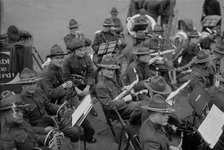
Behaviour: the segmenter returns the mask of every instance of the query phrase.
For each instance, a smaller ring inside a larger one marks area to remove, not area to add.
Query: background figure
[[[205,0],[203,4],[202,11],[202,15],[201,22],[206,16],[215,15],[221,16],[221,9],[220,4],[218,0]],[[217,25],[219,25],[221,28],[221,20],[220,20]],[[203,27],[202,31],[206,30],[204,28]]]

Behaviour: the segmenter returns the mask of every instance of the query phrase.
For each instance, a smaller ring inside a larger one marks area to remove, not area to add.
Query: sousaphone
[[[134,31],[131,31],[132,27],[133,29],[135,18],[136,18],[140,16],[140,14],[137,14],[131,17],[128,17],[127,20],[127,29],[129,33],[133,36],[136,34]],[[147,22],[151,24],[152,25],[152,29],[154,29],[155,24],[156,26],[156,21],[150,16],[149,15],[145,15],[147,19]]]

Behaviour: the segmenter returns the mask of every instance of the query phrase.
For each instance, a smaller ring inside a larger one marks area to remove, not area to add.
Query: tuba
[[[130,30],[133,28],[135,19],[136,18],[140,16],[140,14],[137,14],[131,17],[128,17],[127,20],[127,29],[129,33],[133,36],[135,36],[136,33],[133,31]],[[152,29],[154,29],[154,27],[156,24],[155,20],[150,16],[149,15],[145,15],[147,19],[147,22],[151,24],[152,25]]]

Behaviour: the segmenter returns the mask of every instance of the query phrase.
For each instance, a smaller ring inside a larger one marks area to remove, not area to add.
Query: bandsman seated
[[[79,98],[76,91],[74,90],[75,86],[72,81],[73,80],[66,80],[64,71],[62,68],[64,60],[64,55],[66,55],[63,51],[61,47],[59,45],[55,44],[56,45],[53,45],[48,56],[51,60],[50,64],[49,65],[41,74],[42,79],[41,82],[41,87],[46,95],[48,99],[54,100],[54,103],[61,105],[65,102],[67,102],[72,106],[71,110],[74,106],[76,108],[78,107],[80,103]],[[96,140],[93,136],[95,131],[87,119],[85,119],[82,124],[81,126],[82,126],[85,132],[84,137],[88,143],[94,143],[97,141]]]
[[[145,109],[148,113],[148,117],[143,123],[141,127],[139,132],[139,136],[140,142],[144,150],[158,149],[163,150],[179,150],[180,148],[173,144],[169,139],[164,127],[168,124],[169,114],[175,111],[166,103],[166,102],[165,98],[160,95],[154,95],[150,104],[142,106],[142,109]]]
[[[117,119],[117,116],[114,110],[115,109],[117,109],[123,119],[129,119],[130,116],[133,111],[138,104],[139,106],[139,102],[135,102],[131,100],[133,99],[129,92],[119,99],[115,101],[114,99],[122,92],[122,88],[123,86],[119,72],[120,67],[119,66],[114,59],[110,56],[105,56],[100,64],[97,65],[102,69],[100,70],[98,77],[98,81],[96,87],[96,93],[97,97],[105,110],[109,112],[109,116],[111,116],[111,118]]]
[[[10,150],[14,149],[19,150],[30,150],[35,148],[33,147],[42,147],[43,149],[49,149],[47,148],[43,148],[44,145],[45,135],[41,135],[37,133],[34,132],[32,126],[27,122],[23,119],[23,109],[25,109],[30,105],[28,104],[23,104],[18,97],[19,96],[14,94],[10,92],[9,93],[5,93],[5,95],[1,101],[0,102],[0,106],[1,126],[0,147],[1,150]]]
[[[65,124],[56,124],[57,122],[56,123],[51,121],[51,119],[46,119],[51,117],[47,114],[57,115],[56,114],[59,108],[59,106],[55,104],[51,103],[43,91],[39,88],[38,89],[37,82],[42,79],[38,77],[37,76],[34,71],[28,70],[30,69],[25,68],[22,72],[20,76],[20,81],[19,79],[18,84],[21,84],[22,88],[22,92],[19,94],[19,98],[20,98],[22,103],[26,104],[30,104],[23,110],[24,118],[24,119],[32,125],[35,130],[35,132],[45,134],[49,132],[51,130],[58,125],[60,129],[65,135],[66,136],[70,138],[72,142],[77,142],[79,139],[80,133],[82,130],[77,127],[72,127],[68,125],[70,124],[63,125]]]

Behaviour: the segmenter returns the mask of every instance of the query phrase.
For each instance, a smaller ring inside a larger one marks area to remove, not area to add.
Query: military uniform
[[[209,95],[210,93],[211,98],[208,104],[209,106],[210,109],[214,103],[220,110],[224,112],[224,99],[223,101],[224,93],[224,87],[222,86],[217,87],[213,86],[212,87],[208,89]]]
[[[42,79],[43,77],[42,83],[45,85],[41,87],[43,87],[46,94],[49,99],[58,99],[59,102],[62,101],[61,103],[66,99],[69,93],[69,91],[63,88],[62,85],[64,82],[64,74],[63,69],[52,64],[50,64],[46,70],[41,73]],[[89,121],[85,119],[82,124],[83,129],[84,127],[85,132],[85,136],[87,141],[92,139],[95,132]],[[72,98],[72,102],[77,108],[80,103],[78,96],[74,92],[73,90]]]
[[[81,76],[85,78],[86,80],[86,85],[88,85],[92,86],[94,83],[94,73],[93,64],[91,59],[89,55],[87,54],[83,57],[81,58],[74,54],[71,54],[64,62],[64,66],[65,76],[69,79],[72,74],[76,74]]]
[[[160,125],[155,124],[148,119],[142,124],[142,125],[139,132],[140,142],[144,150],[158,149],[159,150],[169,150],[170,142],[166,134],[166,132],[164,128]]]
[[[73,51],[76,45],[74,45],[74,41],[77,40],[84,39],[84,35],[82,33],[79,35],[67,34],[64,38],[64,40],[66,47],[69,51]]]
[[[114,41],[118,41],[118,36],[115,31],[111,30],[108,32],[101,31],[98,33],[96,33],[92,46],[92,48],[94,51],[94,56],[92,57],[97,58],[93,60],[95,64],[97,64],[101,62],[103,55],[99,55],[97,54],[100,46],[100,44],[109,42]]]
[[[118,35],[123,31],[123,26],[121,20],[118,18],[114,18],[116,19],[112,19],[112,20],[114,24],[114,26],[112,26],[116,29],[115,30]]]
[[[32,128],[28,123],[24,121],[23,123],[19,124],[9,124],[7,123],[3,125],[1,134],[0,149],[3,150],[10,150],[14,149],[21,150],[30,150],[34,148],[34,147],[38,147],[41,143],[43,146],[43,144],[45,137],[44,135],[39,135],[34,132]]]
[[[136,61],[133,62],[128,66],[125,77],[125,81],[127,85],[132,83],[132,82],[136,80],[136,73],[134,72],[134,68],[136,69],[138,77],[139,77],[139,81],[142,81],[147,79],[155,75],[155,71],[154,71],[150,69],[148,64],[146,63],[141,62],[136,60]],[[140,82],[134,87],[136,88],[140,86],[141,86],[141,82]]]
[[[39,119],[40,119],[45,116],[49,114],[48,113],[55,115],[57,111],[59,108],[59,106],[52,103],[49,100],[46,96],[44,92],[40,89],[36,89],[36,90],[33,94],[22,92],[20,95],[21,101],[25,104],[29,104],[29,106],[24,109],[24,118],[32,125],[36,126],[38,123]]]
[[[194,66],[192,69],[192,71],[190,75],[190,81],[191,79],[190,85],[191,89],[193,89],[197,86],[200,86],[205,88],[209,87],[213,85],[213,81],[214,75],[208,72],[210,71],[206,70],[205,70],[197,66]]]
[[[40,135],[35,133],[31,125],[24,120],[23,119],[22,112],[22,108],[26,108],[29,104],[22,104],[20,100],[17,95],[15,95],[11,92],[6,92],[8,93],[4,94],[3,98],[0,102],[1,120],[1,126],[0,145],[0,149],[3,150],[14,150],[12,149],[21,150],[30,150],[38,146],[43,146],[44,141],[45,137],[44,135]]]
[[[113,101],[111,101],[121,93],[121,85],[115,80],[105,78],[103,79],[99,79],[97,84],[96,87],[96,94],[99,100],[103,106],[109,113],[111,116],[115,116],[116,119],[116,113],[115,115],[114,108],[116,107],[122,117],[126,119],[130,117],[131,114],[137,105],[138,105],[137,102],[133,102],[127,103],[122,99],[119,100],[115,102]]]
[[[63,69],[52,64],[49,64],[48,68],[41,73],[41,77],[44,79],[41,82],[42,89],[43,89],[48,98],[49,99],[54,100],[54,103],[57,99],[59,105],[63,103],[65,99],[67,94],[68,94],[68,90],[64,89],[61,85],[63,84],[65,80],[64,81],[65,76],[64,75],[64,71],[62,70]],[[77,103],[78,103],[78,98],[76,95],[73,99],[74,102]]]

